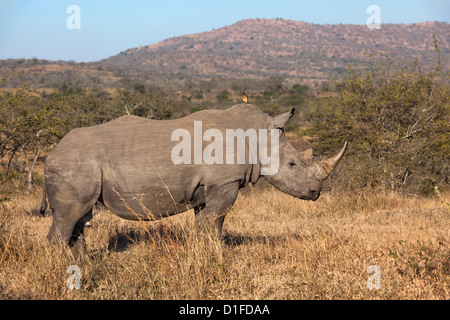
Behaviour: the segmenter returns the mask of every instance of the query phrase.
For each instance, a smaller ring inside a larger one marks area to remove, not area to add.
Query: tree
[[[110,117],[112,119],[124,115],[133,115],[157,120],[172,119],[176,117],[176,114],[169,100],[159,91],[152,92],[148,92],[143,85],[136,85],[132,88],[118,89],[118,96],[114,103]]]
[[[231,101],[229,97],[230,95],[228,91],[226,90],[222,90],[217,94],[216,98],[219,103],[226,103],[230,101]]]
[[[0,155],[4,166],[4,158],[7,158],[6,168],[10,170],[12,161],[19,153],[23,156],[27,173],[28,188],[31,188],[33,180],[32,174],[39,156],[53,141],[52,126],[51,118],[54,111],[51,107],[53,105],[44,105],[41,100],[37,97],[35,92],[29,88],[28,83],[24,82],[20,88],[12,92],[8,92],[4,93],[0,107],[0,145],[1,151]]]
[[[91,125],[95,123],[96,112],[100,112],[99,102],[89,93],[85,90],[67,95],[56,90],[46,99],[41,98],[35,90],[31,89],[28,82],[23,81],[19,88],[11,91],[4,91],[0,99],[0,156],[1,162],[5,169],[10,170],[14,159],[21,158],[26,165],[28,190],[33,186],[33,171],[40,155],[71,130],[76,127]]]

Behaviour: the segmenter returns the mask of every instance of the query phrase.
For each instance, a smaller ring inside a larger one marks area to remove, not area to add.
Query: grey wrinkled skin
[[[97,201],[119,217],[134,220],[154,220],[173,215],[194,208],[197,222],[210,217],[215,221],[216,228],[220,233],[227,209],[233,205],[240,189],[251,183],[256,183],[261,175],[261,163],[251,164],[247,154],[245,164],[174,164],[171,159],[171,150],[179,141],[171,141],[171,133],[178,128],[187,129],[194,137],[193,126],[194,121],[202,121],[203,132],[209,128],[216,128],[225,134],[226,129],[271,129],[280,130],[280,165],[277,174],[264,176],[267,181],[282,191],[300,199],[315,200],[319,197],[323,182],[341,159],[347,147],[347,142],[337,155],[327,160],[319,162],[313,161],[311,152],[298,152],[287,140],[282,128],[294,111],[272,117],[261,112],[258,107],[241,103],[226,110],[204,110],[180,119],[159,121],[130,116],[125,116],[101,125],[73,130],[63,138],[46,159],[44,173],[44,192],[41,210],[43,215],[48,205],[53,213],[53,222],[48,236],[49,240],[57,238],[67,244],[73,245],[82,234],[84,226],[92,217],[92,209]],[[203,141],[203,148],[209,143]]]

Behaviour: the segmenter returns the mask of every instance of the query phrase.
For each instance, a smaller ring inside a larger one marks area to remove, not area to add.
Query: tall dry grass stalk
[[[90,257],[75,257],[69,249],[52,248],[45,238],[51,223],[51,217],[33,216],[32,211],[39,206],[39,194],[18,198],[3,204],[0,216],[0,297],[6,299],[28,298],[33,299],[449,299],[448,280],[450,273],[449,246],[449,195],[433,199],[403,198],[396,195],[365,192],[346,194],[340,193],[324,194],[316,203],[299,200],[272,189],[242,193],[225,220],[223,237],[219,238],[212,232],[196,232],[192,211],[158,221],[148,222],[123,220],[101,208],[96,209],[91,228],[86,230],[86,241]],[[66,282],[70,275],[66,272],[69,265],[78,265],[81,270],[81,286],[79,290],[68,290]],[[370,290],[366,283],[370,275],[366,271],[370,265],[379,266],[382,288]]]

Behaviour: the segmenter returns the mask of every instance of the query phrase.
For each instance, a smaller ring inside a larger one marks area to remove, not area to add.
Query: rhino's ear
[[[270,126],[271,128],[275,128],[282,129],[291,116],[292,117],[295,111],[295,108],[292,108],[290,112],[287,112],[277,116],[273,118]]]
[[[309,149],[302,151],[300,153],[303,159],[308,160],[312,160],[313,158],[313,148],[309,148]]]

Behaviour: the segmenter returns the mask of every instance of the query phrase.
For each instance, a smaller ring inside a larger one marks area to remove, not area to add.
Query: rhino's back
[[[69,132],[58,144],[54,149],[52,154],[71,153],[75,152],[80,153],[92,151],[109,151],[107,152],[121,151],[124,153],[133,149],[140,144],[145,144],[146,140],[151,139],[155,142],[153,135],[163,134],[164,131],[168,131],[168,126],[164,124],[167,121],[161,121],[151,120],[134,116],[124,116],[107,123],[90,127],[77,128]]]
[[[104,124],[88,127],[74,129],[62,139],[52,152],[52,157],[60,157],[64,159],[78,157],[86,157],[93,159],[99,156],[110,156],[114,159],[137,156],[145,151],[154,150],[154,154],[169,156],[174,144],[171,139],[172,133],[177,129],[186,129],[193,135],[193,127],[194,121],[201,121],[203,131],[209,128],[225,129],[232,128],[240,128],[245,129],[259,126],[257,122],[265,119],[263,114],[257,107],[249,105],[237,105],[225,110],[206,110],[195,113],[182,118],[171,120],[154,120],[133,116],[123,116]]]

